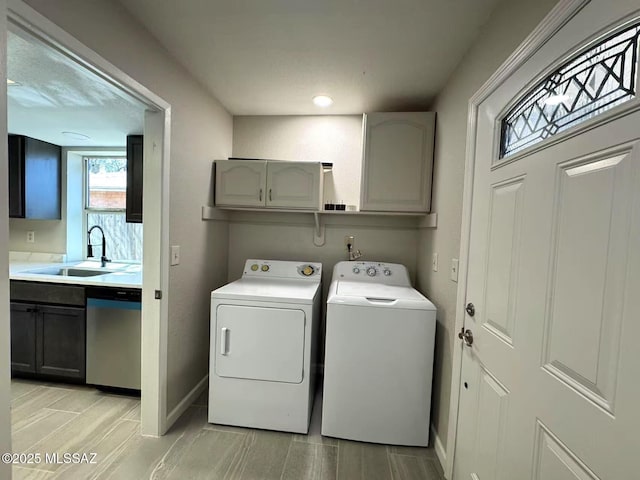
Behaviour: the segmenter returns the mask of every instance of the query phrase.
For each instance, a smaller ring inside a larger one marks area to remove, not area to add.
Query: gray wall
[[[0,332],[0,453],[11,452],[10,384],[10,346],[9,305],[8,247],[9,238],[8,227],[8,202],[4,201],[0,203],[0,273]],[[6,115],[2,115],[0,119],[0,135],[3,139],[0,143],[0,178],[4,179],[8,178],[6,133],[7,133]],[[0,78],[6,78],[6,35],[2,35],[0,42],[0,69]],[[0,0],[0,31],[6,32],[6,0]],[[6,82],[2,82],[0,97],[0,111],[6,111]],[[10,478],[11,472],[11,466],[0,462],[0,478]],[[8,199],[8,183],[4,180],[0,185],[0,198]]]
[[[10,218],[9,223],[10,232],[9,243],[10,251],[36,252],[57,253],[66,254],[66,220],[30,220],[26,219]],[[35,243],[26,243],[26,236],[28,231],[35,231]],[[65,213],[63,208],[63,219],[65,218]]]
[[[168,339],[167,406],[169,413],[208,372],[208,358],[209,298],[211,290],[225,282],[227,275],[227,225],[223,222],[202,222],[201,217],[201,206],[211,204],[211,181],[212,159],[225,158],[231,153],[232,119],[228,112],[183,69],[149,33],[117,2],[102,0],[85,1],[81,0],[27,0],[27,3],[113,64],[171,104],[172,108],[171,143],[170,230],[170,243],[181,245],[181,264],[169,270],[169,326]]]
[[[446,450],[451,384],[452,350],[456,335],[454,328],[456,312],[456,294],[457,284],[450,280],[450,263],[452,258],[459,258],[462,203],[467,124],[468,102],[471,97],[536,26],[555,4],[557,0],[540,0],[533,2],[525,0],[504,0],[495,10],[483,28],[478,38],[435,101],[432,110],[437,111],[435,159],[432,200],[432,211],[438,213],[438,228],[434,230],[422,230],[419,237],[417,271],[417,285],[438,307],[438,321],[434,375],[432,422]],[[434,252],[439,254],[439,272],[432,272],[431,259]]]

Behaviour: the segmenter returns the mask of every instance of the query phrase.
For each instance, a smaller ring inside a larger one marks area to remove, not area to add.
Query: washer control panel
[[[337,263],[334,269],[334,276],[344,280],[355,281],[371,281],[379,283],[398,285],[404,285],[409,280],[407,268],[404,265],[398,264],[375,262],[345,262]]]
[[[268,260],[250,259],[245,262],[245,266],[243,276],[261,278],[268,278],[272,277],[283,278],[310,279],[318,280],[321,276],[322,264],[318,263],[310,263],[290,261]]]

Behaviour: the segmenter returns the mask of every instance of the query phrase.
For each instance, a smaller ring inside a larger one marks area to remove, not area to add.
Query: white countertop
[[[101,269],[100,262],[94,262],[90,261],[65,263],[10,261],[10,280],[22,280],[38,282],[70,284],[90,286],[136,288],[142,288],[142,268],[140,264],[108,263],[104,270],[110,272],[103,275],[84,277],[28,273],[39,269],[58,268],[82,268]]]

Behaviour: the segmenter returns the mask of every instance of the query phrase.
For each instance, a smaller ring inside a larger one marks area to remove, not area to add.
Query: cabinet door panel
[[[45,306],[40,306],[37,318],[37,372],[41,374],[52,375],[85,380],[85,341],[86,336],[85,315],[85,308],[80,308]]]
[[[143,193],[143,135],[129,135],[127,138],[127,180],[126,203],[126,223],[142,223]]]
[[[26,200],[25,213],[26,218],[33,219],[61,219],[61,147],[32,138],[25,137],[25,196]]]
[[[366,115],[361,199],[361,211],[421,211],[428,212],[430,207],[434,136],[435,114],[431,112],[415,112],[411,113],[375,113]]]
[[[8,135],[8,162],[9,184],[9,216],[12,218],[22,218],[25,216],[24,207],[25,202],[24,179],[24,137],[17,135]]]
[[[19,372],[36,373],[36,318],[34,312],[34,305],[17,303],[11,303],[10,315],[11,325],[11,367],[12,373]]]
[[[302,162],[269,162],[267,168],[267,194],[266,205],[271,208],[304,209],[317,210],[321,208],[320,192],[322,191],[322,165],[318,163]]]
[[[262,161],[240,160],[230,160],[228,161],[215,161],[216,169],[215,204],[221,206],[238,206],[242,207],[259,206],[264,206],[266,197],[265,187],[266,181],[266,162]]]

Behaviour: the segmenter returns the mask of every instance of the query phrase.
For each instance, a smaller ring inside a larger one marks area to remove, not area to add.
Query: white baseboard
[[[446,452],[440,439],[435,429],[433,424],[431,424],[430,429],[431,437],[433,441],[434,448],[436,455],[441,467],[441,471],[445,471],[446,463]]]
[[[207,386],[209,377],[208,373],[179,403],[167,416],[166,425],[166,430],[168,430],[196,399],[197,399]]]

